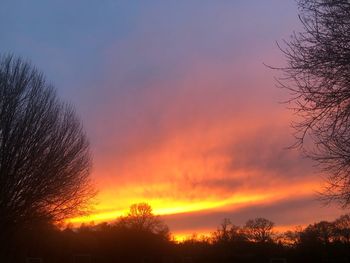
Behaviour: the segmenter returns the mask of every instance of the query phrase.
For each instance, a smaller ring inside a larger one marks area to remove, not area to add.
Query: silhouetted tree
[[[280,238],[281,242],[288,246],[296,247],[299,243],[300,245],[300,236],[302,232],[302,228],[299,226],[294,230],[287,230],[286,232],[282,233]]]
[[[254,242],[258,242],[262,243],[267,242],[272,240],[272,238],[274,223],[271,221],[267,219],[263,218],[254,218],[256,219],[251,219],[247,221],[244,227],[245,234],[250,241]]]
[[[190,238],[179,243],[171,241],[149,231],[138,230],[115,223],[84,224],[79,228],[73,228],[69,226],[64,230],[60,230],[49,225],[44,225],[34,230],[28,229],[19,233],[20,240],[17,244],[15,262],[25,262],[26,256],[41,257],[44,262],[70,262],[74,255],[89,255],[92,262],[101,263],[123,262],[127,263],[144,262],[191,262],[195,263],[236,262],[268,262],[272,258],[286,258],[288,262],[345,262],[350,256],[350,246],[346,240],[338,238],[336,222],[341,219],[341,228],[347,228],[346,217],[343,216],[331,222],[323,221],[309,225],[305,229],[297,228],[293,231],[289,231],[277,239],[275,232],[271,240],[272,231],[269,232],[270,238],[263,238],[271,242],[260,242],[259,238],[248,240],[236,240],[233,233],[242,234],[242,230],[248,230],[234,225],[227,219],[224,219],[215,233],[210,237],[199,236],[195,234]],[[224,239],[216,238],[223,235]],[[263,221],[255,219],[249,221]]]
[[[330,222],[324,221],[323,221],[310,225],[303,230],[300,236],[300,242],[306,244],[312,244],[314,245],[319,243],[322,244],[329,244],[333,239],[333,232],[334,234],[333,224]]]
[[[89,174],[91,163],[88,140],[85,134],[72,106],[63,103],[57,98],[54,88],[47,84],[42,74],[29,64],[21,59],[10,56],[0,57],[0,227],[2,243],[9,243],[6,239],[13,235],[13,230],[22,227],[28,227],[41,222],[57,222],[69,216],[76,215],[87,207],[89,200],[94,194],[89,178]]]
[[[217,230],[213,233],[213,237],[215,242],[228,242],[230,239],[230,233],[232,225],[232,224],[230,220],[231,219],[225,218],[220,225]]]
[[[149,204],[145,203],[139,203],[131,205],[127,216],[121,217],[119,218],[118,223],[119,226],[122,226],[139,231],[151,232],[152,233],[163,236],[167,238],[169,237],[169,229],[167,225],[162,221],[158,215],[153,214],[152,208]]]
[[[303,148],[308,156],[315,160],[329,174],[327,187],[324,192],[325,201],[335,200],[345,206],[350,204],[350,80],[350,2],[346,0],[297,0],[300,12],[299,16],[304,30],[299,33],[294,33],[289,42],[285,42],[286,47],[281,49],[284,53],[288,65],[281,69],[284,74],[280,82],[281,86],[291,91],[291,98],[290,102],[294,102],[294,110],[300,115],[294,126],[296,130],[297,145]],[[309,142],[313,142],[313,147],[308,147]]]
[[[350,216],[348,213],[347,215],[343,215],[338,218],[333,222],[334,228],[334,237],[335,239],[345,243],[350,244]]]
[[[212,237],[213,241],[217,243],[238,242],[243,242],[247,240],[247,237],[246,237],[243,229],[239,226],[235,225],[231,223],[230,219],[226,218],[225,218],[220,225],[216,231],[212,233]]]

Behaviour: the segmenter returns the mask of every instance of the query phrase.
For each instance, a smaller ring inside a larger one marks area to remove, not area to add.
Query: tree
[[[334,234],[336,239],[347,244],[350,244],[350,215],[348,214],[344,215],[343,215],[338,218],[333,222],[334,228]]]
[[[299,243],[300,245],[300,237],[303,230],[301,226],[296,226],[294,230],[288,230],[281,234],[279,237],[282,243],[290,247],[296,247]]]
[[[254,218],[256,219],[251,219],[247,221],[244,227],[245,234],[249,241],[263,243],[267,242],[272,240],[272,238],[274,223],[271,221],[267,219],[263,218]]]
[[[315,223],[311,225],[310,225],[303,230],[300,235],[300,242],[305,245],[314,245],[321,244],[326,245],[330,243],[334,238],[334,227],[332,223],[330,222],[324,221],[320,221],[322,222]]]
[[[215,242],[219,242],[226,243],[230,240],[230,234],[232,226],[230,219],[226,218],[224,218],[222,222],[218,228],[213,234],[213,235]]]
[[[298,120],[294,123],[296,139],[296,145],[303,149],[308,157],[316,161],[327,174],[327,185],[323,194],[326,201],[335,200],[345,206],[350,205],[350,66],[350,2],[346,0],[297,0],[300,12],[299,18],[303,26],[303,31],[299,33],[294,33],[289,41],[285,41],[286,46],[281,49],[285,56],[287,65],[280,69],[284,73],[279,82],[282,87],[288,89],[291,93],[291,99],[292,107],[299,116]]]
[[[149,204],[145,203],[140,203],[131,205],[127,216],[119,218],[118,225],[121,226],[138,231],[150,232],[151,233],[163,236],[168,238],[169,232],[168,226],[160,219],[160,217],[153,214],[152,208]]]
[[[68,217],[79,214],[89,206],[89,202],[95,193],[89,178],[91,163],[88,140],[73,107],[60,101],[57,96],[53,87],[46,82],[44,76],[29,63],[12,56],[5,56],[0,58],[0,224],[3,240],[9,236],[15,228],[32,226],[37,223],[47,222],[51,223],[59,222]]]
[[[216,243],[240,242],[242,242],[246,241],[246,239],[244,231],[238,226],[231,223],[230,219],[226,218],[224,218],[222,222],[215,232],[212,233],[213,241]]]

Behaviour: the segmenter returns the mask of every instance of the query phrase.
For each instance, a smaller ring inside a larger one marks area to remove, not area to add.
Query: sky
[[[301,29],[295,0],[211,1],[207,0],[91,1],[1,0],[0,15],[0,50],[2,54],[11,53],[29,60],[46,75],[47,81],[55,86],[61,98],[75,105],[90,140],[93,159],[92,178],[99,192],[95,212],[89,217],[71,219],[74,223],[110,221],[125,213],[132,203],[149,202],[156,214],[160,213],[174,235],[183,236],[194,233],[205,234],[214,230],[224,218],[230,218],[233,223],[241,225],[250,218],[265,217],[275,222],[281,230],[322,220],[331,220],[346,212],[333,205],[327,207],[319,201],[317,193],[322,188],[322,178],[312,162],[304,158],[299,151],[287,149],[293,142],[291,122],[297,118],[284,102],[288,97],[288,92],[277,88],[275,78],[279,73],[263,65],[283,66],[284,58],[276,43],[288,40],[293,31]]]

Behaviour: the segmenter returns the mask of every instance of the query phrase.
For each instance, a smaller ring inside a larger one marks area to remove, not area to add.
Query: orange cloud
[[[177,226],[170,220],[176,233],[191,232],[186,225],[190,217],[203,213],[223,213],[239,211],[253,207],[269,206],[289,200],[312,197],[320,187],[319,178],[313,171],[311,163],[303,159],[298,152],[284,149],[291,144],[289,124],[291,116],[270,98],[270,92],[260,91],[252,86],[273,86],[272,80],[268,82],[262,70],[256,71],[254,80],[249,78],[247,68],[254,70],[256,64],[250,65],[247,61],[224,65],[233,70],[212,67],[214,63],[203,62],[188,66],[188,71],[180,78],[171,82],[164,80],[152,80],[136,93],[121,94],[115,105],[124,105],[116,108],[114,117],[105,117],[111,121],[105,130],[99,131],[104,140],[95,142],[95,169],[93,173],[100,189],[99,202],[95,212],[88,217],[70,219],[75,223],[91,221],[99,222],[112,220],[126,212],[131,203],[148,202],[153,208],[155,213],[170,219],[180,215],[187,215]],[[218,224],[220,222],[207,222],[202,217],[198,217],[200,228],[195,230],[203,231]],[[106,127],[105,120],[97,118],[95,121],[98,128]],[[301,215],[303,211],[295,211]]]

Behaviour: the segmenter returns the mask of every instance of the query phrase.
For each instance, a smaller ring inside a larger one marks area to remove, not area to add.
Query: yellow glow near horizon
[[[199,240],[212,237],[213,232],[217,229],[201,229],[196,231],[192,231],[178,232],[173,234],[172,237],[175,242],[182,242],[191,239]],[[276,225],[273,230],[274,233],[281,233],[290,230],[295,230],[298,228],[304,228],[307,226],[304,224],[302,225]]]
[[[153,208],[154,214],[159,215],[167,215],[183,213],[190,212],[196,212],[209,209],[213,209],[222,207],[226,205],[238,205],[250,202],[259,201],[266,199],[270,195],[264,194],[266,195],[260,194],[261,195],[239,196],[235,195],[229,199],[218,201],[204,201],[197,203],[192,203],[178,202],[171,200],[167,202],[163,200],[152,200],[148,202]],[[72,224],[81,223],[94,222],[109,221],[113,220],[120,216],[125,215],[129,209],[125,209],[108,212],[102,212],[80,217],[72,218],[67,221],[67,223],[74,223]]]
[[[187,201],[179,201],[168,199],[151,199],[146,202],[152,206],[154,214],[159,215],[167,215],[197,212],[208,210],[223,210],[228,208],[229,206],[231,210],[237,208],[249,205],[253,203],[255,204],[260,203],[269,203],[285,197],[297,194],[298,195],[302,195],[308,193],[310,188],[315,186],[315,182],[307,182],[290,188],[287,191],[286,189],[272,192],[268,191],[255,194],[249,193],[232,195],[231,197],[221,200],[205,200],[193,202]],[[123,215],[126,215],[129,207],[123,207],[122,209],[118,209],[106,212],[99,212],[98,209],[95,213],[85,216],[68,219],[67,223],[79,224],[84,223],[95,222],[112,221]]]
[[[268,188],[256,190],[256,193],[252,192],[243,192],[239,194],[234,194],[224,199],[218,198],[214,200],[213,195],[206,200],[176,200],[169,198],[156,198],[148,200],[144,199],[126,198],[119,201],[119,206],[115,206],[117,203],[109,203],[106,201],[116,199],[107,198],[105,202],[101,202],[97,207],[96,212],[90,215],[81,217],[72,218],[66,221],[76,226],[85,223],[92,223],[112,222],[122,215],[126,215],[129,209],[129,205],[135,203],[146,202],[152,206],[155,215],[174,215],[184,213],[194,213],[222,211],[232,211],[253,205],[266,204],[277,202],[291,198],[310,195],[310,189],[316,189],[320,185],[315,181],[307,181],[287,187],[283,186],[272,190]],[[208,229],[208,228],[188,230],[182,229],[172,230],[170,226],[171,238],[176,242],[181,242],[193,238],[200,239],[209,237],[217,228]],[[279,222],[275,222],[276,224],[275,231],[280,232],[295,229],[295,225],[279,225]],[[108,208],[113,206],[118,208],[114,210]],[[221,223],[217,221],[217,226]]]

